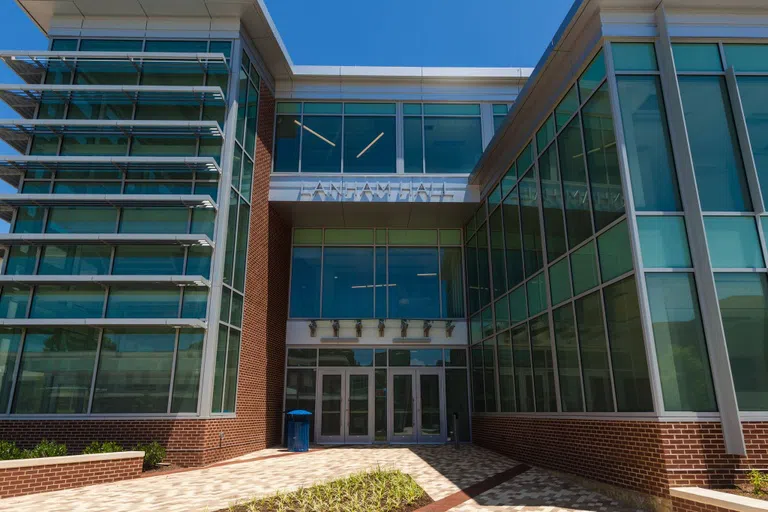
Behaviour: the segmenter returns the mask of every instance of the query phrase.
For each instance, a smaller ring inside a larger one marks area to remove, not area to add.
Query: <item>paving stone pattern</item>
[[[415,446],[411,447],[349,447],[325,449],[303,454],[274,457],[284,452],[272,449],[249,454],[217,466],[114,483],[0,500],[0,510],[45,512],[52,511],[83,511],[135,512],[150,511],[179,512],[216,511],[240,500],[271,494],[278,490],[289,490],[339,478],[352,473],[377,467],[401,469],[411,475],[435,501],[441,499],[517,465],[514,460],[476,446],[463,446],[458,450],[451,446]],[[542,470],[533,469],[492,489],[461,505],[453,510],[518,510],[547,512],[574,511],[629,511],[606,497],[561,480]]]

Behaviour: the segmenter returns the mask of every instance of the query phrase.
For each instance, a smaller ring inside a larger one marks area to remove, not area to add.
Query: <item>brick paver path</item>
[[[281,457],[269,457],[281,453],[277,450],[266,450],[235,459],[231,463],[190,471],[148,477],[126,481],[0,500],[0,510],[44,512],[52,511],[165,512],[214,512],[238,501],[335,479],[352,473],[377,467],[401,469],[411,475],[434,500],[440,500],[516,466],[517,462],[495,453],[473,446],[462,446],[459,451],[451,446],[415,446],[411,447],[353,447],[335,448]],[[463,503],[452,510],[516,510],[554,512],[574,510],[624,512],[629,510],[606,497],[560,480],[546,472],[534,468]]]

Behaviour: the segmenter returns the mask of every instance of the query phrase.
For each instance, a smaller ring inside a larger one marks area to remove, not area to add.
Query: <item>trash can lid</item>
[[[304,410],[295,410],[287,412],[287,415],[292,416],[307,416],[312,415],[312,413],[308,411]]]

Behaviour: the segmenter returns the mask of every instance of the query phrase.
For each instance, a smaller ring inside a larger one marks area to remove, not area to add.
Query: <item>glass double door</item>
[[[322,369],[318,371],[317,404],[316,410],[318,416],[315,421],[315,438],[318,443],[325,444],[337,443],[341,444],[368,443],[373,442],[374,426],[374,374],[372,369]]]
[[[388,404],[389,429],[388,436],[391,443],[443,443],[446,439],[444,376],[441,369],[420,368],[400,369],[390,368],[388,378],[389,399]]]

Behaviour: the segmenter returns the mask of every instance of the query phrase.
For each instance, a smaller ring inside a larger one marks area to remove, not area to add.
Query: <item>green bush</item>
[[[152,443],[140,444],[135,447],[136,451],[145,451],[143,466],[145,470],[151,469],[155,467],[166,458],[166,449],[156,441],[150,442]]]
[[[106,442],[93,441],[84,449],[82,453],[85,454],[111,453],[124,451],[123,447],[115,442],[105,441]]]
[[[0,460],[8,460],[19,459],[24,458],[24,451],[16,446],[15,442],[5,441],[0,441]]]
[[[66,445],[57,443],[54,441],[49,441],[44,439],[33,448],[34,449],[24,451],[24,458],[37,458],[48,457],[63,456],[67,455],[67,450]]]
[[[749,474],[749,479],[752,486],[752,492],[756,495],[762,495],[763,493],[768,491],[768,474],[765,474],[757,470],[752,470]]]

